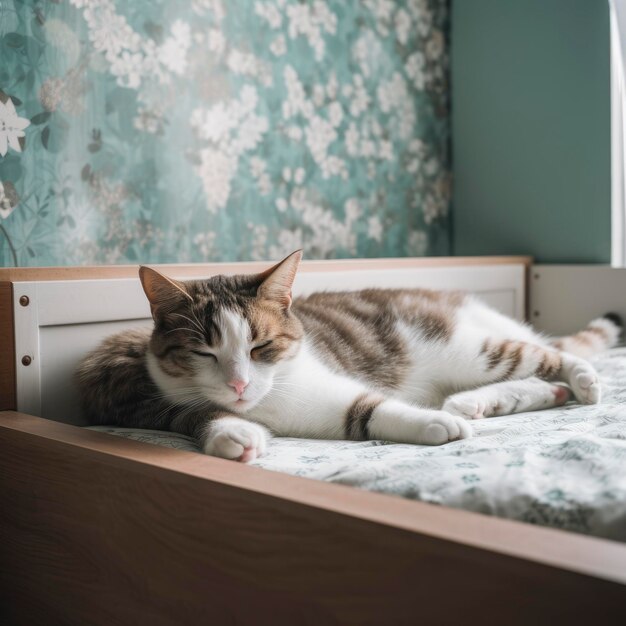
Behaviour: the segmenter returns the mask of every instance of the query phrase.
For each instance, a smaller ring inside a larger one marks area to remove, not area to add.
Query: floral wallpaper
[[[443,254],[448,253],[448,209],[450,200],[447,0],[180,0],[1,0],[0,5],[0,265],[47,265],[259,259],[276,259],[301,246],[309,258]]]

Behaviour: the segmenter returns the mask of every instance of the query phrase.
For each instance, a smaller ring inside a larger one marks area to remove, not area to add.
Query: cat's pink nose
[[[231,381],[226,384],[234,389],[237,394],[241,397],[243,395],[244,391],[248,384],[248,382],[240,379],[236,379]]]

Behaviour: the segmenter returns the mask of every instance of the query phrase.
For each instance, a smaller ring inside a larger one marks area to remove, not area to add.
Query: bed
[[[476,422],[477,438],[436,448],[369,442],[326,442],[274,439],[267,455],[250,467],[201,455],[187,438],[166,433],[83,428],[69,374],[82,353],[117,328],[150,323],[134,268],[0,269],[0,589],[0,622],[10,624],[216,623],[321,624],[486,623],[622,623],[626,593],[626,383],[626,351],[622,347],[598,356],[597,365],[606,387],[604,403],[597,407],[568,406],[550,411]],[[514,317],[529,317],[545,331],[567,333],[607,310],[626,313],[624,272],[603,268],[532,266],[526,257],[305,262],[298,291],[371,285],[466,288]],[[180,278],[257,269],[253,264],[163,267],[163,271]],[[581,275],[589,288],[580,292]]]

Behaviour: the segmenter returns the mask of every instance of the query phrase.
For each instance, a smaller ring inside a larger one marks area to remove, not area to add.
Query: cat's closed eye
[[[217,359],[216,355],[210,352],[206,351],[195,350],[191,350],[192,353],[198,356],[207,358],[211,358],[216,361],[217,361]]]
[[[259,351],[273,343],[273,340],[269,340],[264,343],[257,346],[251,349],[251,354],[253,354]]]

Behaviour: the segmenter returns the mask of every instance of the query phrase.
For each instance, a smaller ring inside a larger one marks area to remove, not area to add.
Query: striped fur
[[[375,409],[384,401],[384,397],[378,394],[364,393],[356,398],[353,403],[349,408],[346,414],[345,422],[346,438],[354,440],[367,440],[370,438],[368,425]]]
[[[619,319],[596,319],[578,334],[549,341],[525,325],[503,316],[464,293],[413,289],[400,290],[370,289],[353,292],[323,292],[292,300],[291,287],[301,255],[298,251],[260,275],[216,276],[208,280],[179,282],[144,267],[139,273],[154,317],[154,332],[128,331],[108,339],[82,362],[77,374],[86,415],[93,422],[147,428],[170,429],[197,437],[206,453],[247,462],[263,452],[269,433],[288,436],[364,440],[372,437],[411,443],[439,444],[472,435],[467,419],[556,406],[573,395],[579,402],[592,403],[600,400],[600,383],[591,365],[581,357],[615,345],[620,333]]]

